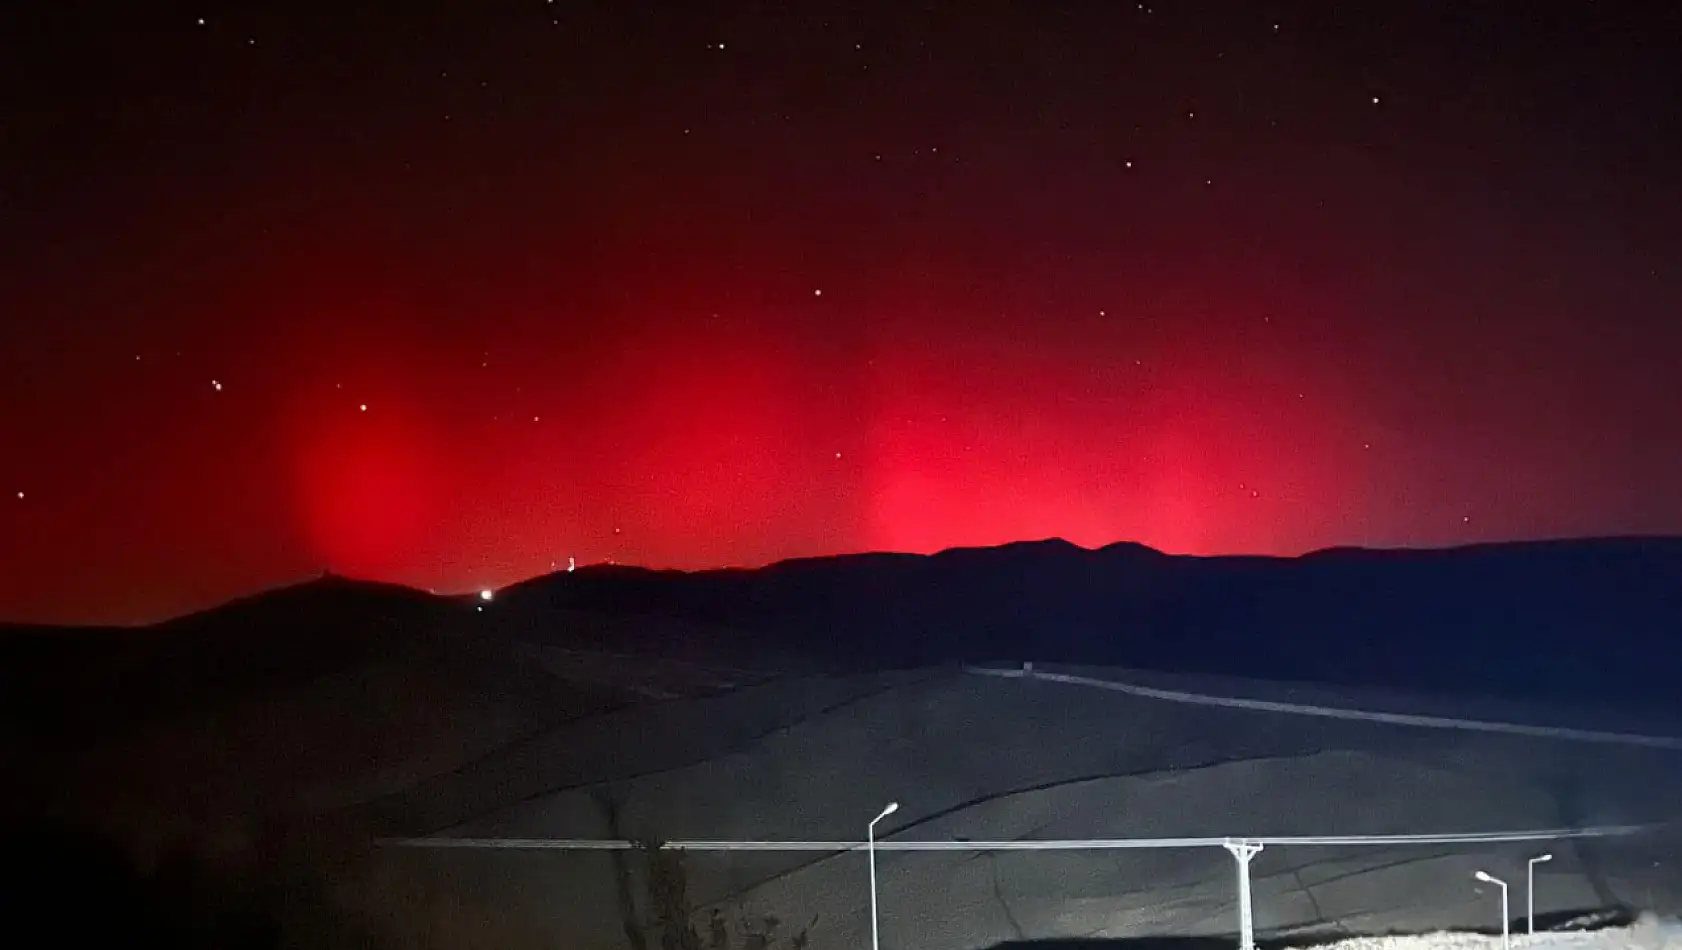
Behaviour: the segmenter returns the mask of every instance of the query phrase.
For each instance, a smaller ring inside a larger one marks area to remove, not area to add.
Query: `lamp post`
[[[877,888],[874,841],[875,837],[874,830],[877,823],[898,810],[898,802],[891,802],[867,825],[867,852],[869,865],[870,887],[871,935],[871,950],[879,950],[879,934]]]
[[[1497,885],[1501,891],[1501,900],[1502,912],[1501,917],[1503,944],[1503,950],[1511,950],[1510,931],[1509,921],[1510,919],[1508,893],[1508,887],[1505,881],[1495,877],[1480,869],[1473,875],[1478,881]]]
[[[1527,862],[1527,933],[1532,936],[1535,932],[1535,871],[1536,865],[1550,861],[1554,858],[1550,852],[1530,858]]]

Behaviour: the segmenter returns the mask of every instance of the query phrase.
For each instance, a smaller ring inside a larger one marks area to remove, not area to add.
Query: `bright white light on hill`
[[[494,591],[487,589],[479,591],[479,599],[487,602],[492,600],[494,596]]]

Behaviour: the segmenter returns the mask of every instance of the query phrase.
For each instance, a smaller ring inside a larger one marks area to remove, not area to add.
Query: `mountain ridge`
[[[1616,537],[1470,545],[1443,549],[1332,548],[1295,557],[1170,555],[1130,541],[1088,549],[1057,538],[921,554],[873,553],[787,560],[759,568],[679,571],[600,564],[534,577],[495,591],[489,601],[328,574],[140,628],[0,627],[0,683],[8,696],[4,715],[50,724],[143,718],[133,708],[182,708],[415,650],[495,650],[527,644],[721,663],[743,669],[901,669],[953,663],[1028,660],[1437,691],[1567,695],[1596,702],[1669,691],[1665,671],[1682,653],[1682,537]]]

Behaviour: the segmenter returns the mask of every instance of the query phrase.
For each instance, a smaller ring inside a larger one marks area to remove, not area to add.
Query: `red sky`
[[[329,569],[454,591],[503,584],[576,559],[697,568],[866,549],[915,550],[1058,535],[1088,546],[1129,539],[1179,553],[1295,553],[1330,545],[1427,545],[1563,535],[1682,532],[1682,277],[1674,75],[1649,23],[1596,12],[1581,46],[1544,21],[1476,10],[1442,18],[1402,5],[1314,18],[1242,4],[1082,11],[690,13],[647,21],[605,8],[510,12],[463,4],[398,30],[328,11],[253,3],[203,26],[114,9],[105,17],[20,13],[13,88],[31,89],[0,172],[7,346],[0,350],[0,618],[133,623]]]

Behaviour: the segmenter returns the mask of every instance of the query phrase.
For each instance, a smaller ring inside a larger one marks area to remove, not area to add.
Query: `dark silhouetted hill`
[[[947,663],[1025,660],[1454,692],[1671,702],[1673,671],[1682,653],[1682,538],[1630,538],[1485,545],[1443,550],[1329,550],[1295,558],[1170,556],[1133,543],[1088,550],[1057,539],[922,555],[871,554],[785,561],[760,569],[683,572],[600,566],[538,577],[500,591],[491,603],[333,577],[272,591],[150,627],[130,629],[0,629],[0,713],[14,732],[74,735],[142,724],[417,651],[494,654],[525,646],[601,650],[773,671],[793,668],[888,669]]]
[[[1682,539],[1652,538],[1501,544],[1442,550],[1330,550],[1296,558],[1169,556],[1132,543],[1087,550],[1059,540],[950,551],[930,556],[868,555],[789,561],[761,569],[679,573],[605,567],[539,577],[499,593],[486,621],[515,637],[588,641],[591,617],[640,617],[648,627],[693,625],[715,631],[715,639],[699,647],[744,663],[771,647],[848,668],[908,667],[955,661],[1032,660],[1417,689],[1530,695],[1560,692],[1595,700],[1671,692],[1672,668],[1682,652]],[[696,643],[638,642],[634,637],[601,645],[626,649],[696,649]]]
[[[266,592],[152,626],[133,628],[60,628],[35,626],[0,628],[0,716],[29,730],[71,739],[88,732],[106,734],[115,728],[134,727],[267,689],[278,688],[387,655],[433,645],[457,630],[466,611],[451,601],[406,588],[330,577]]]

